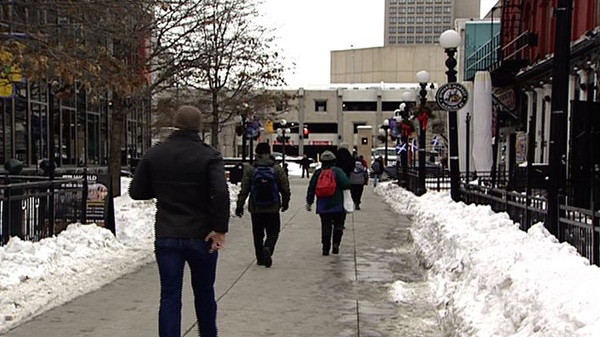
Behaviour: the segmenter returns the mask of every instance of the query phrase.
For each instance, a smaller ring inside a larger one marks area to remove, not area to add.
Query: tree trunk
[[[120,172],[121,170],[121,150],[123,141],[124,129],[124,123],[126,118],[127,112],[126,108],[121,99],[117,97],[113,97],[113,111],[110,122],[109,143],[109,154],[108,165],[112,183],[113,197],[121,196]]]
[[[218,136],[219,130],[219,111],[218,96],[216,92],[212,92],[212,106],[213,106],[211,126],[211,145],[215,148],[219,150],[220,149]]]

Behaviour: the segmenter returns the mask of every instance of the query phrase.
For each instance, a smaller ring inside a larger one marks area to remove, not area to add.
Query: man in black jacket
[[[200,335],[204,337],[217,337],[216,316],[217,311],[214,288],[218,255],[218,250],[223,247],[229,222],[230,200],[222,156],[217,150],[202,142],[198,134],[200,123],[200,113],[197,108],[190,106],[183,106],[178,109],[175,119],[175,126],[180,129],[175,131],[165,141],[151,148],[137,166],[133,180],[129,188],[129,194],[133,199],[142,200],[156,198],[155,233],[155,253],[158,266],[161,286],[159,317],[159,337],[181,337],[181,303],[184,266],[188,262],[192,276],[192,286],[195,298],[194,302]]]
[[[248,209],[251,214],[253,238],[257,264],[270,268],[272,264],[272,256],[280,231],[281,223],[279,211],[283,212],[288,209],[291,195],[288,177],[283,168],[275,163],[275,159],[270,153],[270,146],[266,143],[258,143],[255,150],[257,155],[253,166],[247,166],[244,172],[240,191],[237,200],[236,215],[241,218],[244,212],[244,203],[249,196]],[[256,170],[266,168],[265,172],[271,172],[273,181],[277,185],[272,190],[277,195],[273,195],[272,202],[267,200],[263,203],[259,200],[253,194],[259,195],[256,186],[253,190],[253,184],[257,184],[253,180]]]

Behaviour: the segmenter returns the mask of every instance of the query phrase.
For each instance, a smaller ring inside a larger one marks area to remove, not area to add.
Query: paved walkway
[[[370,187],[364,190],[362,209],[348,216],[344,236],[339,255],[321,256],[320,223],[317,215],[304,209],[307,180],[294,177],[292,181],[292,204],[282,217],[282,232],[273,257],[274,263],[270,269],[256,265],[253,254],[249,214],[233,219],[225,250],[221,252],[217,277],[218,323],[221,337],[351,337],[399,336],[408,337],[442,337],[436,317],[436,312],[428,302],[424,274],[413,255],[409,234],[410,220],[405,216],[395,214]],[[140,337],[157,336],[157,318],[159,286],[156,264],[152,263],[134,273],[127,275],[104,287],[45,313],[5,334],[8,337]],[[197,336],[188,272],[184,288],[183,336]],[[390,291],[393,282],[404,282],[404,300],[396,302]]]

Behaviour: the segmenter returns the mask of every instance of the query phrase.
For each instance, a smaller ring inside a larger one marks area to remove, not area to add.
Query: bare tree
[[[278,87],[285,84],[283,59],[276,49],[273,31],[257,23],[260,14],[257,7],[262,3],[258,0],[211,0],[196,19],[207,24],[198,27],[190,36],[194,44],[193,49],[203,51],[194,62],[194,66],[187,69],[185,85],[197,88],[201,93],[198,104],[211,113],[208,122],[211,126],[211,144],[219,148],[218,139],[219,127],[225,123],[232,120],[242,106],[249,106],[255,112],[267,106],[275,106],[282,98],[280,92],[268,90],[269,87]]]
[[[34,81],[59,83],[60,94],[58,99],[75,92],[75,88],[89,90],[89,99],[108,92],[112,100],[112,113],[110,117],[110,131],[109,170],[112,176],[115,195],[120,193],[120,181],[121,155],[126,117],[134,107],[147,103],[151,95],[172,86],[177,79],[188,73],[187,68],[198,65],[198,60],[206,58],[200,44],[195,43],[193,34],[213,22],[201,19],[212,0],[167,1],[151,0],[104,0],[88,1],[66,0],[14,0],[0,2],[0,57],[4,66],[20,70],[29,81]]]

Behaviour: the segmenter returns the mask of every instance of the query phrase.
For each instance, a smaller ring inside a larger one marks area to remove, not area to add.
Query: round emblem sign
[[[465,86],[461,84],[457,83],[448,83],[439,87],[436,94],[436,101],[441,109],[449,111],[457,111],[465,106],[468,100],[468,92]]]

